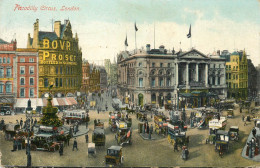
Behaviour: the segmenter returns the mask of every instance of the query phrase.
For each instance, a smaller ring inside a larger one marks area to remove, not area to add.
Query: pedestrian
[[[88,132],[85,136],[86,143],[88,143]]]
[[[19,125],[20,125],[18,120],[16,120],[16,124]]]
[[[243,114],[242,116],[242,120],[243,122],[245,118]]]
[[[242,113],[242,107],[240,107],[240,113]]]
[[[88,122],[86,122],[86,130],[88,127]]]
[[[151,134],[153,134],[153,125],[151,123],[150,130]]]
[[[66,138],[67,142],[68,147],[70,142],[70,137],[68,137]]]
[[[100,110],[99,106],[97,110],[98,112],[99,115]]]
[[[97,123],[97,120],[95,118],[94,123],[94,127]]]
[[[34,122],[33,118],[32,117],[31,124],[32,126]]]
[[[37,123],[37,119],[35,117],[34,124],[35,126]]]
[[[75,137],[73,145],[73,152],[75,147],[76,148],[78,152],[77,141]]]
[[[63,154],[63,144],[60,144],[59,153],[61,157]]]
[[[149,124],[147,124],[146,128],[147,126],[146,130],[149,135]]]
[[[252,131],[253,138],[254,136],[255,138],[256,132],[255,126]]]
[[[20,127],[22,130],[23,122],[22,117],[20,120]]]
[[[144,122],[144,133],[146,133],[146,122]]]
[[[174,152],[177,151],[179,151],[178,148],[177,142],[175,142],[174,145]]]

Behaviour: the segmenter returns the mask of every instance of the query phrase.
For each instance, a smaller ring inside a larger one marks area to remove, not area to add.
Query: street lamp
[[[31,161],[30,146],[31,145],[30,142],[30,134],[32,130],[31,131],[32,126],[31,128],[32,125],[30,123],[32,122],[30,122],[32,118],[32,114],[31,113],[32,109],[31,104],[31,100],[29,99],[27,103],[26,114],[26,132],[28,133],[27,140],[27,146],[26,150],[27,158],[27,167],[31,167]]]

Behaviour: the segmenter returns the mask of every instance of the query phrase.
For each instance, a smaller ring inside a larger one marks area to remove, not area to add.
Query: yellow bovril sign
[[[40,64],[62,64],[77,65],[76,60],[76,55],[74,55],[74,51],[73,53],[71,47],[71,42],[70,41],[60,40],[56,40],[50,41],[47,39],[43,39],[43,45],[42,50],[39,50],[40,62]]]

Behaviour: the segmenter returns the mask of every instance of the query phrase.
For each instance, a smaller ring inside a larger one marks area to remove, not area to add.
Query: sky
[[[124,42],[127,35],[128,45],[127,50],[131,50],[135,49],[135,31],[134,27],[135,21],[137,26],[136,38],[137,48],[145,48],[146,44],[150,44],[153,49],[155,40],[155,48],[159,48],[160,45],[164,45],[166,49],[178,51],[180,48],[184,51],[190,50],[191,46],[205,54],[208,54],[218,50],[228,50],[232,52],[235,50],[245,50],[255,66],[260,64],[260,0],[154,0],[51,0],[0,0],[0,38],[10,42],[13,38],[17,38],[18,48],[26,48],[28,33],[33,34],[33,24],[37,18],[39,19],[40,31],[52,31],[52,19],[56,21],[59,20],[63,22],[65,19],[69,19],[72,25],[73,34],[77,33],[79,38],[79,44],[82,48],[83,58],[101,65],[104,59],[111,59],[112,62],[115,56],[121,51],[125,50]],[[78,11],[59,11],[63,6],[70,7],[79,7]],[[38,10],[17,10],[16,5],[24,7],[35,6]],[[40,10],[46,7],[56,7],[56,11]],[[187,35],[191,24],[191,30],[192,38],[188,40]]]

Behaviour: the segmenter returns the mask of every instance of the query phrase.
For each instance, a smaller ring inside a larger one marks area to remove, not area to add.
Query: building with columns
[[[225,80],[225,59],[218,57],[211,58],[207,56],[195,49],[185,52],[180,51],[176,54],[174,50],[168,52],[163,45],[158,48],[160,49],[150,49],[150,45],[148,43],[145,50],[139,50],[134,55],[127,51],[122,52],[118,55],[118,59],[117,63],[118,67],[118,97],[124,102],[131,104],[143,106],[145,104],[155,104],[161,107],[168,103],[177,105],[177,98],[179,97],[181,107],[187,106],[189,104],[195,107],[199,107],[209,103],[212,98],[218,98],[217,94],[223,95],[220,97],[225,97],[225,91],[226,87]],[[213,70],[219,70],[216,72]]]

